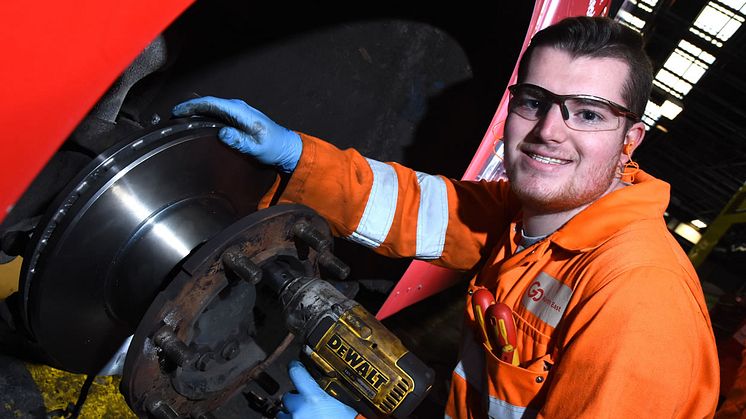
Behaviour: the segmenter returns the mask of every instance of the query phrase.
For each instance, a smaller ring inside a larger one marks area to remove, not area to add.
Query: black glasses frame
[[[511,95],[511,101],[513,98],[516,90],[526,86],[541,91],[544,96],[559,106],[564,120],[569,120],[569,112],[564,102],[568,99],[580,99],[593,100],[601,102],[609,106],[616,115],[625,117],[637,122],[642,121],[639,116],[625,107],[610,100],[598,96],[583,94],[559,95],[539,86],[528,83],[520,83],[509,86],[508,89]],[[533,120],[538,120],[538,117]]]

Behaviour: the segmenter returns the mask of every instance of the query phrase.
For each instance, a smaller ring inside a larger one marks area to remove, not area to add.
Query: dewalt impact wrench
[[[278,294],[288,329],[302,339],[304,346],[302,360],[322,388],[336,398],[369,418],[388,416],[399,418],[407,418],[426,396],[434,381],[434,372],[404,347],[401,341],[358,303],[346,297],[331,284],[319,278],[307,277],[293,268],[291,263],[279,259],[261,266],[264,272],[263,282]]]

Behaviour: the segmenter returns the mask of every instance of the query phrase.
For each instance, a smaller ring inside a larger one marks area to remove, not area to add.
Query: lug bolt
[[[298,238],[312,248],[317,251],[319,264],[330,272],[334,276],[339,279],[344,279],[350,274],[350,268],[338,258],[332,254],[331,249],[332,242],[305,220],[296,223],[293,227],[293,235]]]
[[[153,335],[153,341],[155,345],[162,349],[168,359],[181,367],[192,364],[197,356],[197,354],[178,338],[168,326],[165,326]]]
[[[321,253],[318,260],[319,264],[330,272],[334,276],[338,279],[343,280],[349,275],[350,271],[350,267],[330,252],[330,251],[326,251]]]
[[[322,235],[322,234],[306,221],[298,221],[293,227],[293,235],[304,242],[309,246],[318,252],[325,252],[331,245],[331,241]]]
[[[221,260],[225,268],[229,270],[245,281],[255,285],[262,279],[262,270],[257,266],[244,254],[234,249],[230,249],[223,253]]]

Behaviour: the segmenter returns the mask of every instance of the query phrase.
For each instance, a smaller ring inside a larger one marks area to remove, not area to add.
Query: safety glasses
[[[527,120],[538,120],[546,115],[554,103],[558,104],[565,124],[571,129],[579,131],[606,131],[618,129],[623,119],[628,118],[636,122],[640,120],[639,116],[622,106],[609,100],[590,95],[558,95],[536,85],[524,83],[514,85],[507,87],[510,93],[509,110]]]

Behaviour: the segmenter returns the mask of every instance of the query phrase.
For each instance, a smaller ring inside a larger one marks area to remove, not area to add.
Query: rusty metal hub
[[[260,280],[263,271],[278,263],[286,265],[307,276],[319,277],[321,268],[340,277],[347,276],[347,267],[330,254],[331,236],[327,223],[311,209],[297,205],[282,205],[254,213],[228,227],[188,258],[172,282],[157,296],[140,323],[127,354],[121,388],[129,404],[139,416],[199,418],[214,410],[243,389],[250,381],[256,381],[271,394],[276,384],[262,372],[276,350],[289,342],[275,337],[286,335],[279,302],[271,298],[257,299],[257,292],[262,293]],[[256,315],[265,319],[261,327],[257,328]],[[272,337],[264,332],[273,329]]]

